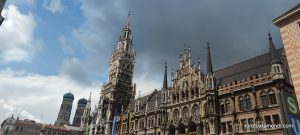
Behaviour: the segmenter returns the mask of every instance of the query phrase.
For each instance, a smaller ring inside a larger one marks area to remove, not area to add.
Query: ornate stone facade
[[[167,63],[165,67],[164,80],[162,89],[158,90],[154,90],[152,94],[134,99],[135,91],[135,87],[132,83],[133,68],[135,55],[132,49],[132,43],[131,32],[129,28],[129,20],[127,20],[117,47],[116,51],[113,52],[109,73],[109,81],[102,88],[97,121],[95,131],[96,134],[112,134],[112,129],[116,129],[116,134],[135,134],[139,135],[184,134],[204,135],[209,134],[213,135],[226,134],[284,134],[284,128],[268,128],[264,129],[246,128],[245,125],[258,124],[285,124],[285,119],[280,108],[282,101],[279,96],[282,91],[293,90],[293,86],[291,85],[285,55],[278,55],[285,53],[280,49],[276,50],[270,34],[268,38],[270,52],[215,71],[213,69],[211,54],[209,43],[207,43],[207,57],[206,72],[202,71],[199,57],[197,64],[191,63],[191,48],[185,49],[179,55],[179,69],[172,71],[171,76],[172,85],[168,87],[167,70]],[[120,84],[125,87],[117,87]],[[114,120],[112,116],[118,116]]]
[[[126,22],[119,39],[117,47],[112,53],[112,57],[110,63],[108,82],[104,84],[101,91],[101,95],[99,103],[98,124],[99,122],[98,132],[101,132],[101,134],[111,134],[111,132],[114,116],[121,114],[123,108],[127,108],[129,104],[135,97],[135,85],[132,81],[133,77],[133,72],[135,61],[135,53],[132,44],[132,37],[130,25],[130,14],[129,14]]]

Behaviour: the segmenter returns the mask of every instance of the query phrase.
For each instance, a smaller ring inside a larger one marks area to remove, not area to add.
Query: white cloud
[[[99,98],[98,92],[100,92],[99,87],[101,84],[97,82],[93,83],[93,85],[88,86],[77,83],[71,79],[60,75],[56,76],[35,74],[36,73],[29,73],[22,71],[15,71],[11,69],[7,68],[7,69],[0,70],[0,105],[0,122],[13,114],[14,112],[15,116],[20,116],[22,119],[27,118],[48,123],[53,123],[56,119],[60,106],[62,99],[63,94],[70,91],[74,94],[75,98],[73,105],[72,113],[71,118],[75,117],[74,116],[74,112],[76,108],[78,99],[83,97],[88,98],[90,92],[93,92],[92,99],[92,107],[98,102]]]
[[[34,33],[37,26],[37,24],[34,17],[32,13],[24,14],[21,13],[16,6],[12,5],[9,5],[7,9],[4,9],[2,13],[5,19],[1,26],[0,31],[0,39],[1,43],[0,50],[0,60],[8,62],[11,61],[30,61],[35,53],[41,49],[42,41],[34,38]]]
[[[78,83],[82,84],[89,85],[92,83],[88,78],[88,73],[86,68],[82,62],[79,59],[75,58],[68,58],[63,61],[63,62],[60,73],[64,76],[69,78],[77,82]]]
[[[64,7],[61,1],[62,0],[50,0],[50,3],[48,0],[44,0],[44,7],[49,11],[55,14],[56,13],[62,13],[64,11]]]

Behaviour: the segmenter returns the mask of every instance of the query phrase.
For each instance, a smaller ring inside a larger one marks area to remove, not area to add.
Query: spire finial
[[[141,91],[139,89],[139,98],[141,98]]]
[[[268,39],[271,40],[272,38],[269,30],[268,32]]]
[[[167,62],[165,62],[165,66],[164,77],[163,86],[163,90],[167,90],[168,86],[167,81]]]
[[[91,98],[92,92],[90,92],[89,101],[90,102],[91,102]]]
[[[125,26],[125,28],[129,28],[130,26],[130,16],[131,14],[129,10],[128,14]]]
[[[186,49],[187,51],[186,47],[186,44],[184,44],[184,55],[186,55]]]
[[[210,46],[208,41],[207,44],[207,49],[210,49]]]
[[[209,74],[213,73],[212,63],[211,60],[210,49],[209,42],[207,42],[207,73]]]

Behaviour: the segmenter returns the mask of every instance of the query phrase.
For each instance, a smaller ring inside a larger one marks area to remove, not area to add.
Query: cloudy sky
[[[163,62],[168,61],[169,69],[178,68],[178,53],[185,45],[191,47],[193,59],[200,56],[202,63],[202,68],[205,69],[206,58],[205,45],[208,40],[211,44],[212,56],[214,69],[218,69],[260,54],[267,52],[267,32],[270,31],[273,35],[277,47],[281,47],[282,43],[278,29],[271,23],[273,19],[297,4],[298,0],[221,0],[201,0],[197,1],[167,0],[150,0],[146,1],[136,0],[13,0],[8,0],[2,12],[5,19],[0,29],[0,123],[6,118],[14,114],[18,116],[48,123],[54,123],[59,109],[63,94],[70,91],[75,95],[72,117],[77,104],[77,100],[83,97],[87,98],[92,91],[93,106],[97,103],[101,86],[106,81],[111,51],[115,46],[129,10],[131,13],[131,21],[134,47],[137,53],[134,80],[137,84],[137,89],[146,94],[162,87],[163,69]]]

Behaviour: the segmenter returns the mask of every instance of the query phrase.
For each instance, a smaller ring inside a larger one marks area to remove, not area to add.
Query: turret
[[[269,46],[270,54],[271,69],[272,79],[275,80],[285,79],[285,76],[283,68],[283,64],[281,60],[281,58],[278,54],[277,52],[274,44],[270,33],[268,33]]]

